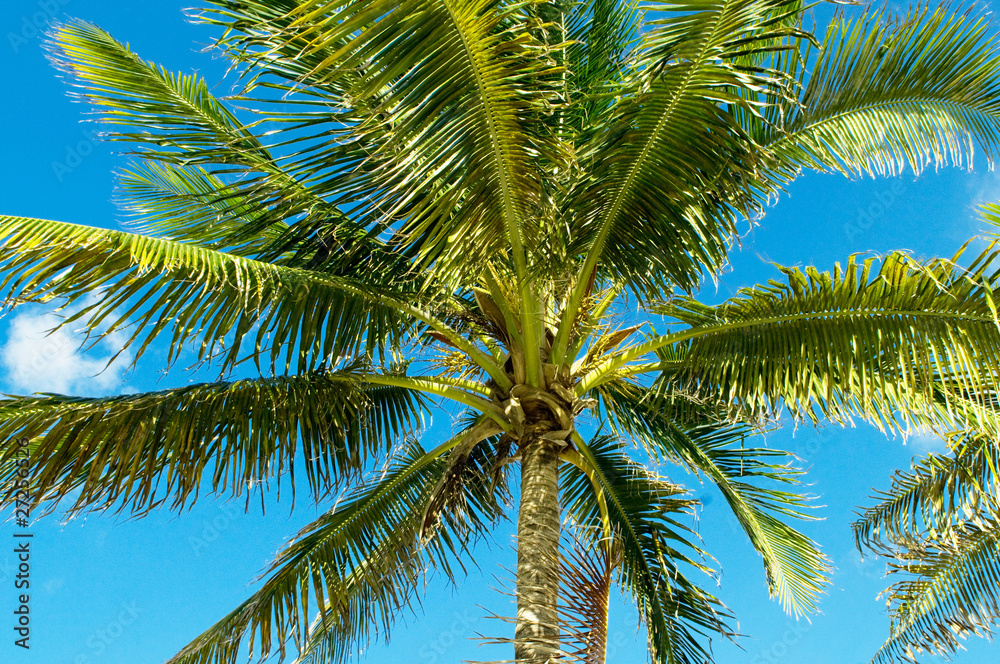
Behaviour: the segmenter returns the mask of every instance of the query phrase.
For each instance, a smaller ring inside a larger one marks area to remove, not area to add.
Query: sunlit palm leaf
[[[742,416],[767,418],[787,408],[794,416],[848,421],[853,416],[865,418],[881,428],[897,429],[915,426],[952,427],[974,422],[986,430],[997,431],[992,395],[997,386],[994,368],[1000,360],[1000,326],[997,322],[994,291],[999,277],[992,264],[997,251],[991,246],[966,268],[960,267],[961,253],[950,261],[939,259],[922,263],[900,253],[858,263],[852,257],[847,265],[822,274],[814,268],[783,268],[787,281],[746,290],[722,305],[712,307],[681,299],[656,310],[692,326],[662,338],[686,347],[682,360],[669,364],[661,385],[665,393],[675,390],[714,401]]]
[[[515,260],[524,266],[523,245],[531,242],[540,195],[540,180],[533,164],[537,154],[557,154],[531,118],[544,110],[548,93],[543,82],[553,69],[516,18],[518,8],[486,0],[464,2],[411,0],[400,3],[347,3],[339,5],[309,0],[296,7],[281,38],[303,44],[299,54],[314,60],[319,53],[330,53],[302,78],[315,87],[346,85],[354,119],[341,130],[345,141],[364,150],[347,158],[330,152],[327,163],[321,151],[303,158],[328,173],[349,173],[342,184],[368,197],[356,212],[383,223],[403,222],[402,237],[430,260],[444,252],[450,269],[512,247]]]
[[[54,63],[71,76],[79,97],[93,104],[98,119],[116,129],[108,135],[110,139],[138,144],[141,154],[161,160],[179,159],[185,163],[223,164],[277,176],[275,184],[290,196],[301,188],[279,167],[267,149],[248,127],[243,125],[231,111],[211,94],[205,81],[197,75],[174,73],[141,59],[126,46],[92,23],[76,20],[57,26],[53,33],[50,46]]]
[[[0,289],[10,302],[26,297],[61,298],[71,303],[101,292],[102,297],[67,320],[84,320],[87,330],[109,334],[130,324],[135,326],[128,343],[139,342],[138,357],[155,337],[170,334],[170,359],[176,358],[187,343],[198,343],[200,360],[222,349],[224,370],[239,359],[243,340],[252,341],[253,349],[242,349],[258,362],[261,355],[277,367],[284,352],[284,367],[306,370],[367,348],[376,348],[409,325],[406,316],[382,304],[370,286],[308,270],[273,265],[178,242],[110,230],[56,222],[15,217],[0,217],[0,259],[6,271]]]
[[[98,27],[80,20],[61,25],[53,34],[52,51],[57,64],[72,75],[80,97],[92,103],[100,120],[113,128],[108,138],[136,144],[143,158],[180,166],[201,165],[215,172],[212,176],[160,166],[151,184],[196,189],[199,196],[212,196],[211,206],[218,210],[219,203],[237,197],[242,227],[230,239],[230,244],[265,238],[270,241],[257,248],[256,257],[271,261],[292,249],[299,260],[294,262],[287,256],[280,262],[300,266],[324,262],[349,239],[361,245],[365,252],[334,257],[341,270],[353,260],[362,265],[371,254],[390,254],[335,206],[322,197],[322,182],[308,165],[290,172],[253,133],[253,128],[242,125],[234,113],[209,93],[206,82],[197,76],[172,73],[143,60]],[[357,269],[356,275],[380,273],[370,265],[368,270]],[[138,176],[150,185],[149,173]],[[230,181],[219,181],[218,175],[228,176]],[[312,242],[308,248],[301,245],[307,238]],[[387,267],[385,259],[373,267]],[[135,179],[126,177],[126,189]],[[147,189],[144,198],[148,203],[151,192]]]
[[[829,583],[830,563],[812,540],[786,523],[786,519],[809,520],[814,518],[807,513],[807,499],[802,495],[780,488],[798,486],[803,472],[791,466],[792,455],[784,450],[744,447],[745,440],[757,432],[745,426],[725,426],[714,424],[679,424],[669,419],[651,394],[612,384],[602,392],[602,400],[612,420],[621,431],[641,443],[653,458],[679,463],[696,473],[702,473],[718,487],[740,525],[763,560],[769,589],[788,612],[798,615],[815,610],[821,593]]]
[[[1000,478],[996,475],[1000,467],[1000,448],[988,437],[974,436],[959,443],[958,451],[951,455],[930,454],[914,464],[911,471],[896,471],[890,490],[877,492],[873,497],[881,501],[864,511],[852,526],[859,546],[890,554],[895,548],[895,542],[919,537],[926,533],[943,534],[958,521],[981,518],[998,510],[997,497],[1000,493]]]

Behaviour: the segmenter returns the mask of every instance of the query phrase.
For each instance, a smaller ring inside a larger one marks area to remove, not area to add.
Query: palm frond
[[[520,7],[487,0],[468,2],[410,0],[373,9],[369,3],[350,2],[335,6],[318,0],[306,0],[249,39],[274,43],[270,52],[285,63],[288,44],[298,45],[296,56],[312,64],[310,71],[299,71],[299,81],[318,90],[341,90],[349,109],[340,125],[322,127],[322,142],[312,151],[305,145],[297,160],[311,165],[313,173],[346,174],[329,194],[335,201],[347,191],[365,193],[352,214],[385,225],[397,225],[397,239],[428,263],[440,259],[445,271],[467,269],[493,254],[510,252],[522,275],[525,263],[524,248],[533,241],[541,199],[540,178],[534,163],[539,154],[558,159],[558,148],[533,120],[551,103],[545,82],[555,72],[519,16]],[[234,14],[260,11],[251,3],[240,3]],[[225,24],[229,20],[222,11],[213,19]],[[261,34],[281,27],[279,34]]]
[[[611,384],[602,390],[602,401],[613,425],[620,433],[640,442],[653,458],[680,464],[695,473],[702,473],[718,487],[740,525],[763,560],[769,590],[781,603],[785,610],[798,616],[816,610],[818,598],[829,583],[831,564],[815,542],[786,523],[784,519],[811,520],[815,518],[807,513],[807,497],[778,487],[799,485],[803,472],[792,465],[793,455],[778,449],[744,447],[745,440],[758,432],[747,426],[735,425],[678,423],[670,419],[658,406],[651,391]]]
[[[877,492],[873,497],[881,502],[866,509],[852,526],[859,547],[890,554],[899,541],[927,535],[940,536],[959,523],[996,513],[1000,482],[997,471],[1000,466],[1000,449],[989,437],[972,436],[959,442],[958,450],[951,455],[930,454],[914,463],[910,472],[898,471],[893,476],[890,490]]]
[[[961,250],[952,260],[938,259],[921,262],[899,252],[858,262],[852,257],[843,269],[838,263],[832,272],[783,268],[787,281],[742,290],[736,297],[719,306],[706,306],[684,298],[655,309],[690,326],[686,329],[660,337],[641,349],[681,345],[685,351],[680,361],[666,363],[660,386],[665,395],[674,390],[713,401],[740,418],[771,417],[785,408],[796,418],[821,416],[842,422],[859,416],[884,429],[979,427],[983,431],[997,431],[995,412],[996,377],[993,369],[1000,360],[1000,335],[994,295],[1000,275],[994,270],[995,246],[991,246],[963,268]],[[632,356],[627,355],[613,364],[622,364]],[[585,376],[583,385],[594,383]]]
[[[304,468],[307,485],[317,498],[360,474],[373,460],[389,452],[395,440],[418,429],[427,404],[419,393],[401,388],[365,384],[364,375],[350,370],[196,385],[156,392],[91,399],[58,396],[12,397],[0,400],[0,433],[10,438],[23,437],[33,441],[33,494],[38,501],[58,500],[78,491],[71,510],[112,508],[142,514],[168,501],[174,510],[192,504],[202,491],[239,497],[261,488],[288,473],[294,492],[296,468]],[[6,463],[13,447],[0,460]]]
[[[254,257],[296,266],[323,267],[330,273],[332,263],[340,274],[350,265],[364,265],[353,272],[356,277],[379,275],[388,265],[401,272],[403,258],[384,247],[325,197],[325,182],[314,174],[309,163],[289,170],[253,132],[259,123],[245,127],[228,107],[210,94],[206,82],[197,76],[174,73],[143,60],[94,24],[74,20],[57,28],[52,36],[51,48],[55,64],[72,75],[79,96],[94,106],[99,120],[113,128],[107,138],[137,144],[138,154],[151,164],[125,175],[125,193],[140,193],[139,203],[153,204],[156,214],[189,212],[207,206],[226,217],[238,216],[243,228],[234,228],[228,244],[257,240]],[[194,228],[183,220],[172,224],[176,233],[182,227],[191,232]],[[164,211],[164,192],[169,203]],[[185,241],[201,239],[187,235]],[[146,212],[144,204],[137,211]]]
[[[491,461],[487,444],[461,471],[466,476],[463,488],[442,505],[439,522],[421,538],[424,509],[449,469],[443,455],[467,437],[465,433],[427,453],[415,442],[399,454],[387,471],[372,479],[299,533],[298,537],[277,557],[265,574],[268,578],[252,597],[172,658],[168,664],[232,664],[242,657],[243,641],[249,638],[250,648],[259,643],[258,655],[277,653],[283,658],[290,639],[303,662],[342,662],[375,636],[386,636],[400,614],[419,600],[419,581],[432,566],[455,580],[454,562],[472,537],[483,536],[493,521],[503,516],[493,487],[481,479]],[[311,607],[319,613],[312,626],[308,625]]]
[[[971,165],[973,151],[979,147],[990,160],[1000,143],[1000,57],[985,14],[972,10],[956,13],[947,6],[918,5],[898,20],[883,9],[873,9],[853,19],[841,12],[830,24],[800,97],[773,105],[754,131],[765,150],[775,157],[775,167],[789,178],[801,167],[840,171],[847,174],[898,174],[907,165],[917,173],[930,164]],[[809,54],[785,62],[802,76]]]
[[[187,343],[199,344],[199,359],[207,359],[221,349],[223,371],[239,360],[243,341],[252,341],[253,349],[244,349],[259,365],[261,357],[278,367],[283,352],[284,367],[305,371],[366,349],[375,350],[410,326],[409,316],[394,308],[369,284],[307,270],[273,265],[193,245],[123,232],[43,220],[0,216],[0,259],[5,271],[0,287],[10,304],[26,298],[56,298],[72,303],[99,292],[102,299],[67,318],[65,325],[81,319],[88,331],[109,334],[134,324],[125,348],[138,343],[137,359],[159,335],[171,334],[169,361],[173,361]]]
[[[588,472],[568,465],[560,476],[566,512],[585,534],[590,532],[596,541],[603,537],[606,516],[613,538],[613,549],[619,554],[617,582],[634,598],[646,627],[651,655],[656,664],[695,664],[711,658],[701,641],[702,636],[733,635],[726,624],[728,614],[718,601],[686,577],[686,570],[709,572],[708,568],[696,559],[702,553],[690,540],[692,533],[677,517],[693,506],[693,501],[682,497],[683,489],[656,476],[624,454],[622,442],[607,437],[594,440],[580,451]],[[608,508],[604,514],[599,494]]]
[[[247,231],[257,228],[264,211],[237,187],[228,185],[218,176],[201,167],[148,162],[135,165],[125,170],[119,177],[119,201],[134,220],[132,224],[142,233],[246,257],[259,256],[282,235],[283,227],[270,225],[261,233]]]
[[[71,76],[78,97],[92,104],[100,121],[116,129],[108,135],[108,139],[138,144],[141,154],[162,161],[178,160],[186,164],[224,164],[276,175],[282,172],[267,149],[248,127],[241,124],[236,115],[210,93],[204,79],[193,74],[174,73],[144,60],[94,24],[79,20],[74,20],[56,27],[50,36],[51,58],[56,66]],[[280,183],[291,196],[296,188],[292,179],[282,178]]]
[[[925,652],[934,655],[950,655],[961,647],[959,639],[971,636],[991,636],[1000,612],[1000,586],[996,583],[1000,575],[1000,524],[992,518],[978,524],[970,523],[950,531],[947,537],[914,541],[904,545],[890,565],[890,574],[905,574],[908,578],[893,585],[888,591],[887,603],[892,621],[889,637],[872,660],[872,664],[893,664],[900,661],[916,664],[918,653]]]
[[[766,89],[778,74],[743,62],[746,54],[787,49],[779,40],[798,31],[774,20],[776,16],[799,7],[798,1],[694,0],[687,2],[649,4],[646,10],[655,15],[644,35],[631,88],[607,115],[607,127],[587,157],[587,179],[574,200],[579,248],[588,255],[579,279],[586,281],[594,268],[604,275],[623,280],[640,293],[652,295],[670,286],[692,288],[704,273],[723,265],[739,214],[750,217],[759,206],[756,189],[769,187],[759,179],[759,153],[729,107],[748,107],[741,89]],[[575,309],[582,294],[576,293],[570,309]]]
[[[627,64],[626,59],[638,38],[636,27],[638,18],[642,15],[637,0],[591,0],[573,3],[562,22],[566,27],[566,68],[571,81],[567,86],[572,97],[567,109],[561,112],[568,117],[579,141],[597,130],[604,115],[603,111],[611,107],[615,93],[624,89]]]
[[[920,652],[949,656],[960,647],[959,639],[974,634],[989,637],[1000,614],[1000,585],[996,582],[1000,564],[1000,524],[997,520],[998,453],[995,438],[966,432],[953,434],[954,453],[947,455],[931,454],[913,464],[912,472],[896,472],[889,490],[875,494],[882,502],[867,509],[853,526],[859,549],[868,549],[888,560],[889,573],[905,577],[884,592],[891,620],[889,637],[872,661],[878,664],[900,661],[915,662]]]

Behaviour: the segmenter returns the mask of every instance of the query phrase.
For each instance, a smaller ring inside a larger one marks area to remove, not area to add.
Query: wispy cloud
[[[927,430],[918,430],[907,439],[907,443],[912,445],[917,448],[918,452],[922,454],[932,453],[943,454],[948,452],[948,444],[942,437]]]
[[[0,346],[0,366],[4,371],[2,383],[4,391],[25,394],[44,392],[85,396],[95,396],[119,392],[122,387],[122,376],[131,360],[129,352],[121,353],[109,366],[109,362],[124,340],[120,334],[112,334],[102,339],[92,348],[80,348],[85,336],[71,325],[52,331],[71,311],[56,313],[50,309],[37,307],[22,311],[9,320],[5,338]]]

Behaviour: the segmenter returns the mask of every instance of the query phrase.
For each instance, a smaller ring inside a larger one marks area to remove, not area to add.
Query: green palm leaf
[[[92,104],[100,120],[117,129],[107,137],[113,140],[135,143],[142,147],[142,154],[160,160],[180,159],[187,163],[222,163],[277,175],[282,173],[267,149],[236,116],[209,92],[206,82],[198,76],[174,73],[141,59],[127,47],[94,24],[76,20],[59,26],[53,31],[50,49],[54,63],[73,78],[78,97]],[[281,185],[291,190],[295,189],[291,180],[282,178]]]
[[[603,537],[605,518],[611,530],[614,550],[618,555],[618,583],[635,599],[647,629],[650,650],[654,662],[672,664],[696,664],[710,657],[699,637],[711,634],[732,635],[725,623],[728,616],[719,602],[690,581],[684,573],[688,570],[711,572],[706,566],[694,559],[702,552],[688,540],[692,532],[678,520],[677,515],[689,509],[694,501],[680,497],[684,490],[656,476],[624,454],[622,443],[610,438],[598,438],[580,449],[586,471],[570,465],[560,475],[567,512],[585,534],[590,533],[596,541]],[[602,510],[598,495],[603,498],[607,511]]]
[[[124,170],[119,178],[120,200],[142,233],[246,257],[259,256],[282,235],[282,228],[271,226],[261,233],[247,232],[260,227],[259,221],[265,213],[258,204],[236,187],[228,185],[221,178],[200,167],[194,166],[187,167],[150,162]]]
[[[85,399],[52,395],[0,399],[0,434],[33,440],[34,463],[33,488],[38,500],[62,498],[79,489],[72,509],[117,507],[141,514],[169,500],[175,510],[193,502],[207,484],[213,492],[240,496],[288,473],[294,490],[296,467],[304,468],[307,484],[317,497],[357,476],[375,458],[388,452],[396,439],[419,428],[427,404],[420,394],[408,389],[365,384],[365,375],[347,371],[194,385],[151,393]]]
[[[264,585],[248,600],[172,658],[169,664],[228,664],[240,658],[243,638],[258,639],[262,652],[285,654],[288,639],[293,640],[300,662],[341,662],[375,635],[387,635],[395,619],[418,598],[419,582],[430,564],[454,580],[453,562],[471,538],[485,535],[487,526],[501,515],[491,484],[481,481],[493,461],[488,446],[483,446],[470,462],[457,471],[464,476],[454,493],[441,503],[439,519],[430,531],[423,530],[424,510],[452,466],[443,456],[470,435],[479,436],[475,427],[427,453],[416,442],[400,453],[386,472],[357,488],[348,498],[301,531],[296,539],[271,563]],[[310,629],[309,625],[310,606],[320,613]]]
[[[229,244],[264,238],[270,240],[257,248],[256,256],[271,261],[294,249],[297,262],[284,255],[282,263],[312,267],[349,239],[367,249],[360,257],[356,250],[334,258],[341,270],[356,261],[354,275],[376,275],[385,267],[401,268],[400,260],[386,261],[393,254],[368,237],[368,231],[357,226],[335,205],[326,201],[324,179],[313,173],[310,163],[289,171],[253,133],[256,126],[243,126],[233,112],[209,93],[206,82],[195,75],[175,74],[141,59],[127,47],[96,26],[77,20],[60,26],[53,35],[52,50],[55,63],[73,76],[79,96],[93,105],[101,122],[116,128],[107,135],[113,140],[135,143],[145,160],[165,162],[126,174],[123,185],[127,194],[139,194],[138,212],[145,212],[151,202],[156,214],[180,213],[207,206],[226,217],[226,224],[232,224],[237,216],[243,228],[234,228]],[[191,223],[163,220],[174,228],[192,230]],[[381,254],[382,261],[360,268],[372,253]],[[214,173],[208,174],[190,165],[208,166]],[[193,200],[192,193],[203,200]]]
[[[368,212],[388,222],[405,220],[400,233],[430,260],[442,254],[442,266],[470,265],[490,254],[510,250],[523,275],[525,243],[529,242],[540,194],[540,181],[533,163],[536,152],[555,153],[529,120],[541,110],[546,94],[537,88],[551,68],[532,45],[530,34],[517,28],[516,9],[489,0],[386,3],[375,7],[356,2],[340,6],[309,0],[294,9],[282,39],[304,44],[300,55],[310,58],[329,52],[309,73],[307,82],[318,87],[345,85],[356,116],[343,130],[346,141],[377,147],[366,155],[369,164],[364,171],[355,170],[345,183],[370,195],[357,214]],[[336,158],[331,154],[330,171],[338,170]]]
[[[823,44],[800,96],[769,109],[768,122],[758,121],[759,142],[775,157],[778,169],[791,178],[799,167],[838,170],[847,174],[865,173],[896,174],[907,165],[917,173],[930,163],[971,163],[974,147],[980,147],[990,159],[1000,142],[1000,53],[989,35],[987,18],[975,12],[953,13],[945,7],[915,7],[903,19],[893,19],[883,10],[873,10],[852,20],[841,14],[829,24]],[[806,58],[787,62],[794,67],[804,68]]]
[[[565,20],[567,45],[566,68],[574,83],[569,89],[579,97],[562,114],[569,115],[579,140],[591,136],[594,131],[599,131],[604,112],[612,103],[614,94],[625,88],[624,73],[628,54],[636,39],[635,20],[639,12],[639,3],[634,0],[593,0],[589,2],[576,2],[568,9],[569,17]]]
[[[994,439],[983,435],[955,434],[956,451],[950,455],[930,454],[914,464],[911,472],[896,472],[889,490],[875,494],[881,502],[865,510],[853,526],[859,549],[867,549],[888,560],[889,573],[905,577],[885,591],[891,621],[889,638],[874,657],[874,664],[887,664],[898,661],[916,662],[920,652],[949,656],[961,647],[959,639],[973,635],[990,636],[1000,611],[1000,524],[997,520],[998,450]]]
[[[815,518],[806,513],[807,499],[801,495],[777,487],[798,485],[803,472],[791,466],[792,455],[782,450],[744,447],[745,439],[758,432],[746,426],[726,426],[715,424],[681,424],[671,420],[650,393],[612,384],[602,391],[602,401],[617,429],[641,443],[653,458],[681,464],[694,473],[702,473],[718,487],[740,525],[763,560],[769,589],[787,611],[799,615],[816,610],[818,598],[829,583],[830,562],[820,551],[816,543],[786,523],[785,519],[808,520]]]
[[[0,258],[6,273],[0,285],[10,303],[27,298],[59,298],[71,303],[101,292],[102,299],[68,318],[65,324],[84,319],[88,330],[109,334],[130,324],[136,325],[126,346],[141,341],[136,356],[141,356],[152,340],[171,329],[170,360],[175,359],[187,343],[198,342],[200,360],[222,349],[224,371],[240,358],[241,342],[252,339],[250,354],[257,363],[263,354],[276,367],[283,351],[285,369],[294,366],[300,371],[379,345],[400,334],[408,325],[408,316],[389,305],[368,285],[312,271],[269,264],[193,245],[117,231],[18,217],[0,217]]]
[[[758,181],[758,154],[728,105],[747,106],[739,91],[744,88],[763,89],[772,74],[741,62],[746,53],[786,48],[774,40],[789,34],[789,28],[772,20],[797,3],[748,0],[698,0],[673,4],[652,4],[646,9],[657,13],[644,37],[632,89],[614,109],[589,161],[588,178],[574,205],[583,224],[577,236],[588,257],[581,276],[585,280],[601,258],[600,270],[623,279],[641,292],[658,293],[666,283],[684,288],[696,284],[704,270],[716,269],[726,258],[727,244],[736,227],[737,214],[751,215],[757,206],[754,189]]]

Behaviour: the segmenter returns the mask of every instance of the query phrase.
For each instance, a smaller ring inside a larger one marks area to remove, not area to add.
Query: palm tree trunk
[[[518,523],[517,602],[517,615],[515,631],[515,659],[518,664],[545,664],[556,661],[559,650],[559,632],[558,619],[560,511],[558,489],[558,455],[555,443],[547,440],[526,441],[521,448],[521,498]]]

